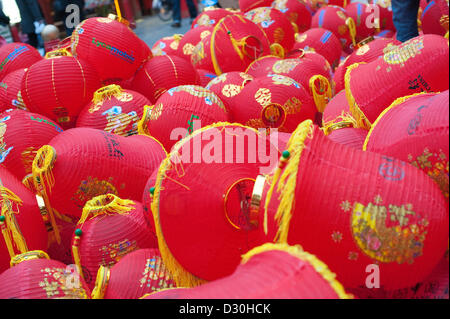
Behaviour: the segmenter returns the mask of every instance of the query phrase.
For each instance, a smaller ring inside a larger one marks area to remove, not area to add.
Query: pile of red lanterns
[[[0,298],[160,299],[209,298],[231,299],[304,298],[448,298],[449,186],[449,92],[448,1],[422,1],[418,18],[419,36],[402,43],[397,40],[389,1],[311,1],[295,0],[239,1],[240,10],[208,7],[194,20],[187,34],[174,34],[148,46],[130,28],[128,22],[119,16],[89,18],[77,26],[69,42],[42,56],[32,47],[22,43],[5,44],[0,49]],[[376,268],[380,276],[368,282],[368,265]]]

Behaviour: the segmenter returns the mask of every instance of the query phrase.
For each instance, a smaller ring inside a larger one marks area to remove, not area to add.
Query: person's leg
[[[28,44],[36,48],[38,48],[38,38],[36,33],[32,32],[27,34],[28,38],[27,44]]]
[[[197,8],[193,0],[186,0],[186,1],[190,15],[191,19],[197,18],[198,12]]]
[[[181,10],[180,1],[182,0],[172,0],[173,2],[173,22],[172,26],[176,26],[181,23]]]
[[[420,2],[420,0],[392,0],[393,21],[397,32],[397,38],[400,42],[404,42],[419,35],[418,30],[417,18]]]

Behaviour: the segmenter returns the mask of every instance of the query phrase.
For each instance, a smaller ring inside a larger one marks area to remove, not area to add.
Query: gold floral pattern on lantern
[[[186,43],[183,47],[183,54],[187,55],[191,55],[193,52],[195,48],[195,46],[194,45],[190,43]]]
[[[359,48],[358,49],[356,52],[356,55],[360,56],[365,54],[370,51],[370,46],[366,44],[365,44]]]
[[[118,196],[118,192],[116,188],[113,184],[113,178],[111,177],[107,180],[100,180],[95,177],[88,176],[87,180],[82,180],[77,190],[74,194],[71,199],[78,208],[83,208],[86,202],[91,199],[97,196],[106,194],[110,193]]]
[[[339,17],[344,20],[348,19],[347,18],[346,15],[341,11],[339,10],[336,12]]]
[[[202,39],[206,37],[212,33],[208,30],[204,30],[206,31],[201,32],[200,37]]]
[[[194,66],[198,64],[199,62],[205,58],[204,44],[201,40],[195,47],[191,55],[191,61]]]
[[[391,64],[400,64],[402,65],[411,58],[414,58],[418,54],[420,54],[422,49],[424,48],[423,39],[421,38],[418,39],[414,38],[395,48],[384,54],[383,58],[386,63]]]
[[[255,94],[255,99],[261,106],[265,106],[271,103],[271,92],[269,89],[265,88],[260,88]]]
[[[21,154],[22,163],[24,167],[27,174],[31,174],[32,172],[32,164],[34,159],[37,152],[37,148],[33,147],[29,147],[25,149]]]
[[[279,28],[276,28],[273,34],[274,38],[274,40],[276,43],[280,43],[284,40],[285,36],[285,32],[281,27],[277,27]]]
[[[331,236],[333,241],[336,243],[338,243],[342,241],[343,237],[342,233],[338,231],[334,231]]]
[[[224,86],[222,90],[222,94],[227,97],[233,97],[240,93],[241,91],[241,87],[237,85],[233,84],[228,84]]]
[[[78,285],[66,285],[71,282],[70,276],[74,276],[72,274],[66,275],[65,270],[61,268],[50,268],[41,269],[41,273],[43,273],[44,277],[39,283],[39,286],[45,291],[48,298],[55,298],[62,299],[60,298],[75,299],[89,299],[84,289]]]
[[[141,289],[145,286],[147,288],[151,288],[152,291],[157,291],[163,289],[170,288],[174,287],[170,274],[164,265],[161,258],[158,256],[146,259],[146,264],[140,280],[139,281]]]
[[[163,104],[162,103],[158,103],[158,104],[153,106],[150,110],[150,114],[149,117],[151,121],[157,120],[160,116],[161,116],[163,108]]]
[[[278,74],[281,73],[286,73],[290,72],[296,68],[299,64],[299,62],[294,59],[287,59],[278,61],[273,65],[272,70],[273,72]]]
[[[134,240],[131,241],[127,239],[123,239],[123,240],[103,246],[99,249],[102,255],[102,260],[100,264],[102,266],[109,267],[115,265],[123,257],[129,253],[139,249],[136,241]]]
[[[294,97],[293,97],[288,100],[288,102],[287,100],[283,106],[284,110],[285,110],[286,114],[290,115],[291,114],[295,114],[299,113],[301,109],[302,103],[298,98]]]

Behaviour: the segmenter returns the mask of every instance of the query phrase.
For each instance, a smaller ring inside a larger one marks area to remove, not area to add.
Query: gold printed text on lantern
[[[413,39],[406,42],[402,45],[384,54],[383,58],[387,63],[392,64],[402,64],[411,58],[414,58],[418,54],[419,54],[424,47],[423,39]]]
[[[81,181],[80,185],[74,195],[71,199],[78,208],[83,208],[86,202],[91,199],[97,196],[106,194],[110,193],[118,196],[118,192],[116,188],[113,184],[113,179],[111,176],[107,181],[103,180],[99,180],[90,176],[85,180]]]
[[[70,280],[66,274],[65,270],[61,268],[46,268],[41,270],[44,276],[43,280],[39,282],[39,286],[45,291],[48,298],[62,298],[75,299],[73,298],[82,299],[88,299],[88,296],[83,288],[76,285],[72,287],[68,287],[67,284]]]
[[[162,262],[162,259],[158,256],[154,256],[156,257],[147,259],[145,268],[142,274],[143,275],[139,282],[141,288],[145,286],[153,291],[154,291],[166,288],[171,288],[175,286],[170,282],[171,278],[169,273]]]
[[[127,239],[122,240],[116,243],[111,243],[107,245],[100,248],[100,252],[102,253],[102,261],[101,265],[106,267],[111,266],[115,264],[123,257],[127,254],[136,250],[139,249],[135,240],[131,241]]]

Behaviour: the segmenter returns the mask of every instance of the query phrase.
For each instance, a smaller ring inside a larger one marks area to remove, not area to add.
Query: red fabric
[[[258,7],[266,7],[271,5],[273,1],[274,0],[239,0],[239,7],[241,12],[246,12]]]
[[[116,213],[108,212],[94,217],[90,217],[83,223],[76,226],[83,231],[78,245],[79,256],[84,278],[90,289],[94,289],[97,272],[100,266],[109,267],[113,266],[128,254],[134,251],[145,248],[153,248],[157,247],[157,240],[153,233],[151,232],[141,204],[135,200],[132,210],[125,213]],[[74,245],[75,234],[72,239],[72,245]]]
[[[179,44],[178,49],[177,55],[184,58],[190,62],[191,60],[191,55],[198,43],[204,38],[209,35],[213,32],[213,26],[207,25],[209,26],[199,26],[188,31],[184,35],[181,39]]]
[[[18,43],[14,43],[6,44],[0,48],[0,80],[2,80],[7,74],[16,70],[29,67],[42,59],[42,57],[37,49],[27,44],[23,43]]]
[[[93,101],[85,106],[78,117],[76,127],[87,127],[99,129],[104,131],[123,136],[128,136],[138,134],[137,124],[143,114],[144,107],[151,104],[147,98],[136,91],[121,89],[121,92],[109,97],[105,96],[100,103],[97,104]]]
[[[191,25],[191,29],[194,29],[200,27],[206,27],[208,26],[213,27],[223,18],[229,15],[235,14],[237,13],[221,8],[213,8],[204,11],[199,14],[194,20]]]
[[[176,86],[185,85],[196,85],[200,84],[198,72],[195,69],[190,62],[180,57],[172,55],[166,55],[162,56],[157,56],[146,62],[143,66],[137,73],[134,78],[132,86],[134,90],[142,94],[153,104],[168,90]]]
[[[28,110],[23,101],[21,92],[22,80],[28,68],[23,68],[11,72],[6,75],[0,83],[0,111],[4,111],[11,108],[17,108],[19,109]],[[1,102],[2,98],[4,102]]]
[[[38,114],[16,109],[7,111],[0,114],[0,163],[13,173],[21,181],[26,175],[31,173],[32,169],[32,163],[36,153],[39,148],[46,144],[58,134],[63,131],[61,127],[46,117]]]
[[[311,9],[309,8],[307,4],[302,1],[294,0],[276,0],[272,2],[272,7],[279,10],[284,13],[289,20],[296,25],[296,32],[303,32],[309,29],[311,25],[312,15]]]
[[[24,261],[0,274],[0,299],[59,299],[63,298],[72,299],[90,299],[90,290],[82,278],[79,279],[79,287],[69,286],[68,283],[72,281],[70,275],[75,276],[77,274],[70,274],[66,265],[56,260],[40,259],[33,259]]]
[[[108,18],[96,18],[88,18],[78,25],[72,35],[72,51],[73,55],[85,60],[94,66],[103,82],[107,84],[117,80],[125,80],[131,77],[142,64],[146,60],[152,57],[150,51],[144,42],[128,27],[122,23]]]
[[[105,294],[104,299],[138,299],[146,294],[155,292],[161,290],[175,287],[175,283],[171,278],[171,276],[164,264],[158,249],[154,248],[152,249],[140,249],[130,253],[123,257],[118,263],[111,267],[109,280]]]
[[[0,186],[4,187],[13,193],[21,199],[22,203],[20,206],[10,201],[13,211],[18,213],[14,215],[20,230],[25,240],[29,250],[47,250],[48,235],[34,194],[30,191],[10,172],[2,165],[0,165]],[[3,235],[0,234],[0,273],[4,271],[10,267],[10,259],[11,259],[6,246]],[[6,205],[4,197],[1,200],[2,206]],[[17,255],[19,252],[13,243],[13,247]],[[0,278],[0,286],[4,287],[3,282]]]
[[[160,144],[150,137],[138,135],[124,137],[95,129],[87,128],[75,128],[61,133],[47,144],[53,146],[56,152],[56,159],[52,171],[55,183],[49,194],[50,205],[58,211],[68,215],[79,217],[86,202],[96,196],[111,193],[123,198],[134,200],[141,200],[143,191],[148,178],[166,155],[164,150]]]
[[[194,125],[194,121],[198,121],[202,127],[218,122],[225,122],[229,120],[229,115],[222,101],[212,92],[200,86],[187,85],[174,87],[166,92],[158,99],[153,108],[146,117],[144,121],[144,125],[148,134],[154,137],[163,144],[168,152],[177,141],[192,133],[195,129],[199,128]],[[177,129],[182,131],[176,132]]]
[[[79,113],[92,97],[92,95],[100,86],[100,82],[97,74],[94,68],[89,64],[82,60],[69,56],[59,56],[51,58],[43,59],[30,67],[23,78],[21,91],[23,100],[29,110],[46,116],[55,121],[64,128],[70,128],[74,126]]]
[[[421,27],[424,34],[437,34],[443,36],[447,33],[448,29],[448,23],[446,30],[441,23],[441,18],[446,15],[448,20],[449,12],[449,6],[447,1],[443,0],[434,0],[427,3],[426,1],[421,1],[421,5],[422,9],[419,18],[421,22]]]
[[[281,45],[286,53],[291,50],[295,42],[295,29],[288,17],[278,10],[270,7],[259,7],[245,13],[245,17],[260,26],[264,31],[268,39],[271,44],[277,44]]]
[[[296,42],[293,48],[294,49],[312,50],[320,54],[327,59],[328,63],[334,68],[336,67],[339,62],[342,50],[342,46],[340,42],[338,37],[331,32],[323,28],[312,28],[296,36]]]
[[[378,264],[380,275],[380,285],[386,289],[397,289],[411,286],[424,280],[433,270],[448,248],[448,206],[436,184],[420,170],[409,164],[391,157],[370,152],[365,152],[330,141],[316,126],[313,132],[308,134],[299,162],[295,188],[293,195],[295,199],[291,213],[287,238],[289,244],[301,244],[304,250],[314,254],[325,263],[337,274],[337,278],[346,288],[354,288],[365,285],[367,277],[366,267],[371,264]],[[278,206],[280,193],[293,190],[278,190],[278,182],[269,203],[269,223],[276,223],[272,217]]]

